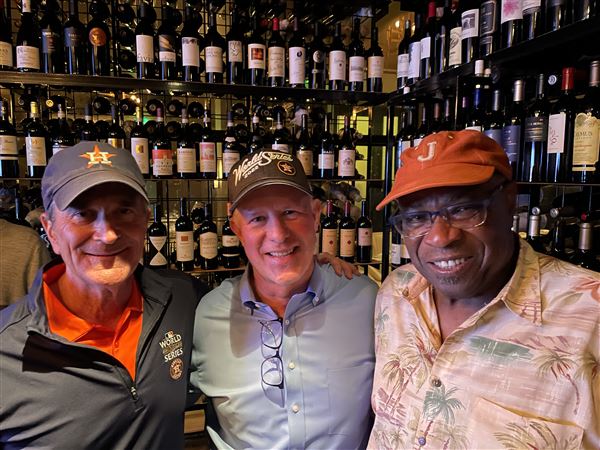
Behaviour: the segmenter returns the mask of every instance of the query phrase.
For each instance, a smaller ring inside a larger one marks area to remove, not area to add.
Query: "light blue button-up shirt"
[[[337,276],[330,266],[315,266],[307,291],[290,297],[283,319],[283,337],[280,352],[283,363],[284,388],[262,383],[261,364],[275,351],[263,345],[261,339],[261,322],[278,319],[270,307],[256,299],[248,280],[250,267],[243,275],[227,280],[203,298],[196,310],[191,382],[211,398],[220,424],[220,430],[208,430],[218,448],[291,449],[313,448],[318,449],[353,449],[366,447],[371,423],[370,398],[374,365],[374,347],[373,314],[377,285],[363,275],[350,280]]]

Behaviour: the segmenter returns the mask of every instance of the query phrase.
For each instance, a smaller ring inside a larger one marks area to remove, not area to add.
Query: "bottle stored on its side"
[[[180,215],[176,221],[175,225],[176,235],[176,265],[177,269],[185,271],[191,271],[194,267],[194,237],[193,224],[188,215],[188,207],[186,198],[180,198]]]
[[[409,51],[409,44],[411,40],[411,24],[410,20],[406,20],[404,24],[404,32],[403,39],[399,42],[397,57],[397,90],[399,92],[406,86],[409,74],[409,62],[410,58]]]
[[[203,125],[203,129],[200,141],[198,144],[199,166],[199,172],[200,178],[207,179],[215,179],[217,175],[217,139],[211,128],[211,117],[209,108],[207,107],[204,112]]]
[[[282,112],[278,111],[276,115],[276,127],[273,135],[272,150],[288,153],[290,153],[289,136],[289,132],[285,128],[283,123],[284,121]]]
[[[64,35],[65,54],[66,60],[66,70],[68,74],[78,74],[82,75],[87,74],[85,27],[79,19],[78,4],[78,0],[69,0],[69,19],[65,22],[63,31]]]
[[[296,88],[305,88],[306,70],[306,56],[307,54],[303,36],[299,30],[299,19],[295,17],[293,24],[293,38],[289,41],[288,52],[289,76],[289,86]]]
[[[168,268],[168,262],[167,228],[161,220],[162,213],[160,203],[155,203],[153,206],[153,223],[147,228],[147,236],[148,242],[147,246],[148,250],[146,261],[146,266],[157,269]],[[184,269],[188,271],[192,269]]]
[[[48,131],[41,121],[38,110],[38,105],[35,100],[30,103],[30,121],[24,131],[27,168],[27,176],[34,178],[41,178],[45,171],[48,161],[52,155],[50,146],[48,140]]]
[[[0,70],[14,70],[13,47],[13,43],[10,22],[5,13],[5,4],[4,0],[0,0]]]
[[[319,138],[319,144],[317,164],[319,178],[330,179],[335,178],[335,169],[336,157],[330,130],[331,117],[329,113],[324,116],[324,126]]]
[[[262,38],[259,26],[258,16],[255,14],[253,18],[253,32],[249,39],[247,49],[247,83],[254,86],[259,86],[264,84],[266,65],[266,47],[264,39]]]
[[[336,25],[334,38],[329,53],[329,90],[345,90],[345,86],[347,78],[347,55],[346,48],[342,40],[341,22],[338,22]]]
[[[171,143],[165,128],[162,108],[156,108],[156,137],[154,140],[152,148],[152,172],[154,178],[169,178],[173,176],[173,153]]]
[[[40,72],[40,54],[41,42],[39,25],[32,11],[32,0],[22,0],[21,3],[22,8],[21,25],[17,33],[16,48],[16,62],[17,70],[21,72]]]
[[[537,78],[536,89],[536,96],[534,101],[528,109],[524,123],[524,140],[518,177],[518,181],[533,182],[537,182],[541,181],[544,174],[545,162],[547,147],[548,121],[548,106],[544,92],[545,78],[544,74],[539,74]]]
[[[336,257],[337,254],[337,246],[338,240],[337,233],[338,229],[337,218],[335,214],[332,200],[327,200],[326,215],[321,221],[321,252],[328,253]]]
[[[276,16],[272,22],[272,32],[268,47],[268,76],[267,85],[273,87],[280,87],[285,85],[285,55],[286,51],[285,47],[285,43],[279,31],[279,20]]]
[[[198,33],[198,16],[193,6],[187,5],[185,9],[185,18],[183,27],[181,31],[182,70],[182,75],[183,81],[199,81],[200,67],[200,49],[199,45],[200,37]]]
[[[125,132],[121,126],[120,123],[119,111],[114,103],[111,107],[111,115],[112,121],[108,129],[108,143],[116,148],[125,148],[125,144],[126,136]]]
[[[197,178],[197,156],[195,144],[190,131],[187,111],[184,107],[182,110],[181,121],[182,126],[181,135],[177,147],[176,157],[177,173],[179,178]]]
[[[230,225],[229,216],[225,221],[222,227],[221,239],[222,257],[222,264],[224,268],[238,268],[240,265],[240,243],[239,239],[232,230]]]
[[[223,178],[228,178],[232,168],[240,159],[241,155],[241,146],[237,139],[234,125],[233,112],[229,110],[227,117],[227,128],[225,134],[222,150]]]
[[[481,2],[480,9],[480,27],[479,32],[480,36],[479,41],[479,57],[482,58],[486,57],[497,50],[499,45],[499,40],[500,18],[501,14],[500,7],[500,0],[486,0]]]
[[[323,43],[321,33],[320,35],[321,26],[319,22],[315,20],[314,27],[314,36],[307,53],[309,62],[308,66],[309,72],[308,76],[309,82],[309,87],[312,89],[324,89],[326,85],[326,76],[325,69],[326,51]]]
[[[40,21],[41,39],[41,70],[45,73],[64,73],[63,31],[63,27],[55,12],[59,11],[59,6],[55,0],[46,0],[44,8],[44,13]]]
[[[132,129],[130,135],[130,148],[133,156],[136,161],[141,172],[144,178],[149,178],[150,174],[149,153],[150,148],[148,134],[143,124],[142,110],[140,106],[136,106],[136,124]]]
[[[55,130],[51,138],[52,150],[53,155],[64,149],[75,145],[75,140],[70,127],[66,119],[66,115],[62,104],[58,104],[57,123]]]
[[[19,177],[19,171],[18,152],[16,130],[15,128],[8,119],[8,111],[7,104],[2,100],[0,100],[0,178],[15,178]]]
[[[513,90],[513,100],[508,109],[502,133],[502,140],[503,146],[507,154],[513,173],[513,177],[517,178],[517,174],[520,152],[522,144],[522,136],[521,129],[524,118],[524,80],[518,79],[514,81]]]
[[[478,59],[479,45],[479,0],[461,0],[461,16],[462,24],[461,37],[462,63],[465,64]]]
[[[356,148],[350,127],[350,116],[344,116],[344,128],[338,151],[338,178],[355,178],[355,174]]]
[[[372,223],[368,215],[367,201],[363,200],[361,204],[361,215],[357,222],[357,245],[356,258],[358,263],[369,263],[372,259]]]
[[[314,154],[310,136],[308,129],[308,114],[303,114],[301,118],[301,128],[299,137],[295,145],[295,153],[297,158],[301,163],[307,177],[313,177]]]
[[[110,54],[111,42],[111,34],[106,21],[109,16],[109,11],[107,6],[103,0],[94,0],[89,5],[89,12],[92,18],[87,24],[88,48],[88,73],[91,75],[99,75],[106,76],[110,75],[110,70],[111,58]]]
[[[526,241],[530,244],[535,251],[542,253],[547,253],[542,239],[540,233],[540,221],[539,208],[533,207],[530,215],[529,216],[528,229]]]
[[[595,253],[592,245],[593,229],[592,223],[585,221],[579,222],[579,230],[578,247],[572,260],[572,263],[587,269],[600,272],[600,264]]]
[[[226,41],[227,45],[226,49],[227,53],[227,84],[244,84],[244,53],[243,49],[244,43],[244,37],[240,28],[239,17],[239,8],[234,4],[231,14],[232,14],[232,23],[231,27],[226,35]]]
[[[355,220],[351,217],[351,207],[352,205],[350,201],[346,200],[344,204],[344,214],[339,223],[339,258],[348,262],[354,262],[355,258],[356,226]]]
[[[352,39],[348,48],[348,62],[349,66],[348,73],[349,91],[362,92],[364,88],[365,54],[363,45],[360,34],[360,18],[354,18],[353,22]]]
[[[502,0],[501,5],[501,48],[506,48],[511,47],[517,44],[522,40],[523,20],[523,0]]]
[[[212,208],[210,203],[206,203],[204,207],[204,219],[196,230],[199,252],[198,264],[201,269],[208,270],[212,270],[218,268],[218,244],[217,227],[212,218]]]
[[[205,55],[205,62],[206,82],[211,83],[223,83],[223,54],[225,53],[226,43],[225,39],[220,34],[217,29],[216,11],[213,10],[209,15],[209,27],[205,37],[205,41],[206,45],[204,49]]]

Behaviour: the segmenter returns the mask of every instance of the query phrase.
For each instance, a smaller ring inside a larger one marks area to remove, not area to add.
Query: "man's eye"
[[[424,213],[416,213],[404,216],[403,220],[406,224],[410,225],[426,223],[429,219],[429,215]]]
[[[282,213],[287,216],[296,214],[298,212],[294,210],[286,210]]]
[[[262,216],[258,216],[250,218],[249,223],[253,223],[254,224],[262,222],[264,219],[264,217]]]
[[[467,205],[459,205],[448,209],[450,216],[458,218],[471,217],[479,212],[481,205],[475,204],[469,204]]]

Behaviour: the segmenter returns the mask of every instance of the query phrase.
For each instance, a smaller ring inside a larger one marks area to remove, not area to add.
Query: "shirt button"
[[[408,288],[405,288],[404,290],[403,288],[402,295],[405,297],[409,297],[410,292]]]
[[[288,364],[288,368],[291,370],[295,369],[295,363],[293,362],[291,362]]]
[[[436,377],[433,377],[431,380],[431,385],[434,387],[441,387],[442,385],[442,383],[440,379]]]
[[[285,325],[289,325],[290,324],[290,320],[288,319],[287,319],[284,321]]]
[[[418,442],[420,446],[424,446],[426,443],[426,438],[422,436],[418,438]]]
[[[291,408],[294,413],[298,413],[300,410],[300,406],[297,404],[292,405],[292,408]]]

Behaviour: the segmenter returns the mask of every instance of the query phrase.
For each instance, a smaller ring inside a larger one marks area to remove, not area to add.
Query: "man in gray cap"
[[[28,294],[18,302],[0,312],[0,366],[2,371],[0,421],[0,448],[183,448],[183,412],[185,407],[194,309],[207,288],[195,279],[176,271],[153,272],[140,265],[149,213],[144,180],[130,152],[101,143],[83,142],[53,155],[42,178],[42,193],[45,210],[41,220],[55,251],[60,257],[41,268]]]
[[[196,311],[191,382],[211,398],[219,424],[207,428],[217,448],[333,448],[344,449],[365,448],[371,425],[370,397],[374,364],[373,315],[377,286],[365,276],[348,279],[336,275],[331,267],[315,264],[313,252],[320,216],[320,202],[312,198],[310,186],[299,161],[290,154],[265,150],[245,157],[234,166],[228,179],[229,199],[231,203],[231,226],[243,245],[249,260],[249,266],[243,275],[227,280],[203,298]]]

